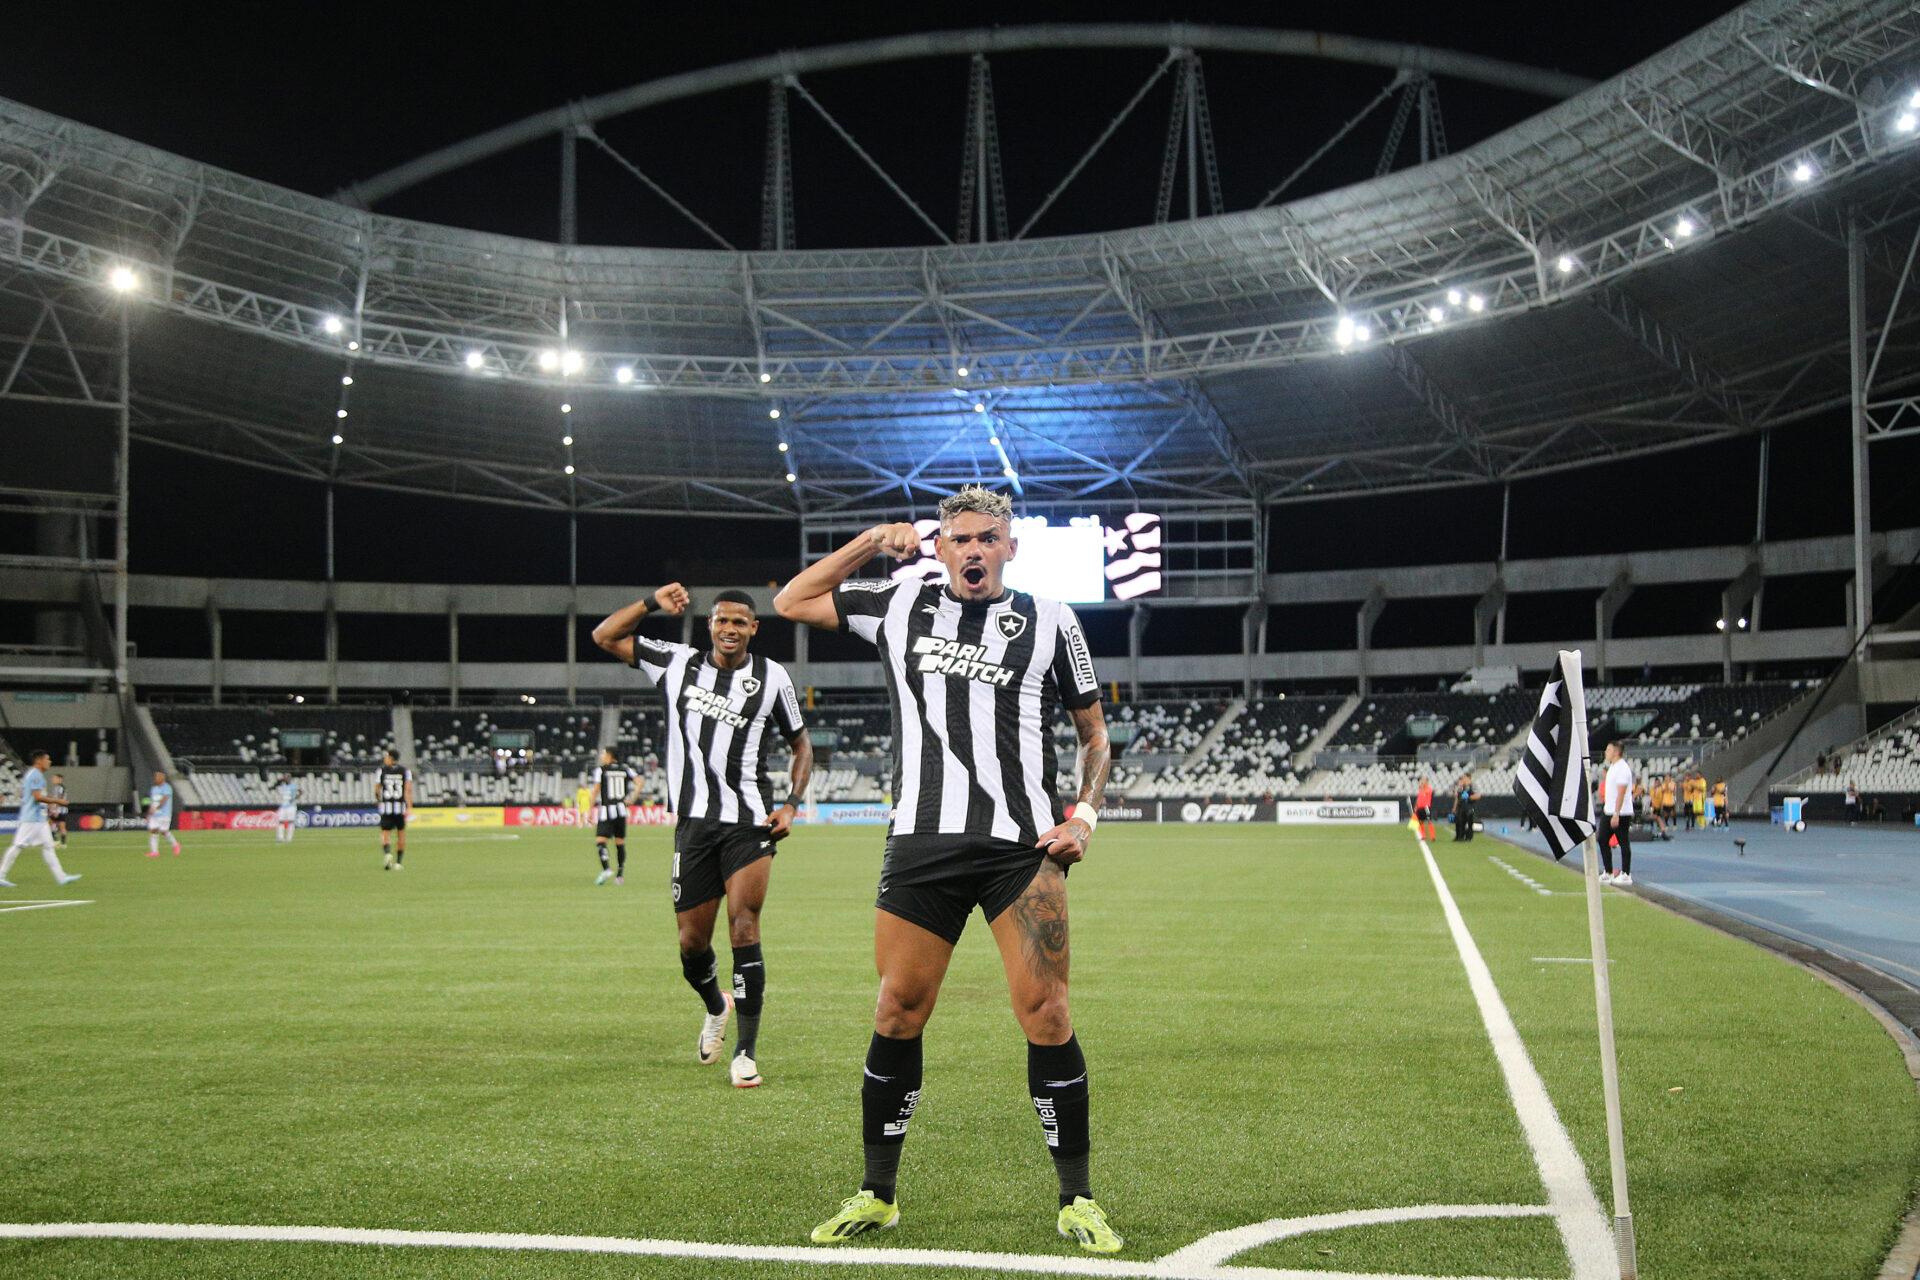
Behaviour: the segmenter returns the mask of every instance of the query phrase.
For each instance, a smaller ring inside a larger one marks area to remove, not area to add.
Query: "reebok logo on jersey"
[[[1010,685],[1013,669],[983,660],[985,646],[923,635],[914,641],[913,652],[918,658],[917,668],[920,672],[958,676],[1000,686]]]
[[[684,701],[689,712],[738,728],[744,728],[749,723],[748,719],[733,710],[728,700],[703,687],[690,684],[684,689]]]

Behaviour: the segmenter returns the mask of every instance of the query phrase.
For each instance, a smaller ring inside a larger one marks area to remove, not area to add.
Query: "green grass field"
[[[0,1221],[258,1224],[557,1234],[795,1247],[859,1180],[858,1083],[874,992],[870,935],[878,829],[803,830],[782,848],[764,925],[770,984],[760,1057],[767,1087],[741,1092],[692,1055],[700,1008],[680,979],[666,891],[667,832],[639,833],[625,887],[594,888],[591,843],[577,834],[416,830],[405,873],[383,874],[371,833],[305,833],[289,848],[262,834],[186,834],[186,856],[145,859],[143,836],[75,836],[66,861],[87,878],[60,892],[29,853],[0,902],[78,896],[91,905],[0,913]],[[1096,1191],[1129,1242],[1121,1259],[1147,1263],[1214,1232],[1276,1218],[1422,1205],[1545,1204],[1545,1194],[1417,845],[1403,829],[1115,827],[1071,878],[1076,1022],[1092,1068]],[[1625,896],[1608,895],[1630,1170],[1644,1275],[1658,1279],[1872,1277],[1913,1194],[1920,1165],[1920,1105],[1896,1047],[1865,1011],[1801,969]],[[1025,1092],[1025,1056],[986,928],[974,916],[927,1036],[927,1084],[901,1169],[902,1226],[875,1246],[1079,1258],[1052,1230],[1053,1178]],[[784,1277],[981,1275],[980,1271],[301,1243],[0,1240],[0,1275],[11,1277]],[[1590,969],[1555,959],[1587,954],[1584,900],[1533,893],[1488,860],[1527,856],[1489,841],[1433,850],[1603,1204],[1609,1196]],[[1230,1260],[1238,1267],[1447,1276],[1570,1276],[1570,1264],[1550,1217],[1388,1223],[1269,1243]],[[1575,876],[1530,861],[1529,873],[1559,891],[1579,888]]]

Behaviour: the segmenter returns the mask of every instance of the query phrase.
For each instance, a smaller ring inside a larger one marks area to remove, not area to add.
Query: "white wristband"
[[[1070,821],[1080,821],[1086,825],[1090,837],[1097,829],[1099,818],[1098,811],[1093,805],[1082,803],[1076,803],[1067,810],[1066,818]]]

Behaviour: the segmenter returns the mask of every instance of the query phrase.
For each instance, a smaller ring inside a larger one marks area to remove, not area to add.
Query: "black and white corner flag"
[[[1592,797],[1587,785],[1588,741],[1580,652],[1559,651],[1555,669],[1550,674],[1515,778],[1514,794],[1545,837],[1557,861],[1595,832]]]

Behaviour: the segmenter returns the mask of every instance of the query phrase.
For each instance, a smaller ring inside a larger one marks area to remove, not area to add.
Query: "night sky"
[[[1341,6],[1290,4],[863,6],[533,6],[518,14],[485,6],[63,6],[59,19],[13,25],[0,52],[0,95],[261,179],[319,194],[530,112],[664,75],[776,51],[910,31],[1046,21],[1188,21],[1312,29],[1443,46],[1604,79],[1725,13],[1725,3],[1676,0],[1667,4]],[[1753,535],[1756,444],[1724,443],[1515,486],[1511,556],[1745,541]],[[135,571],[316,578],[323,575],[318,486],[147,446],[136,449]],[[565,517],[440,500],[342,489],[338,577],[393,578],[394,547],[405,546],[406,578],[498,582],[565,580]],[[1228,209],[1247,208],[1388,81],[1383,69],[1203,54]],[[993,62],[1011,217],[1017,225],[1139,84],[1160,55],[1144,52],[1015,55]],[[1500,492],[1492,487],[1278,508],[1269,556],[1276,570],[1492,558],[1499,548]],[[741,247],[757,247],[765,96],[760,86],[659,108],[600,126],[603,135]],[[951,224],[958,179],[965,60],[947,58],[809,78],[807,84],[939,220]],[[582,519],[581,580],[770,581],[793,569],[796,530],[754,521],[717,540],[692,521],[605,517]],[[797,227],[801,246],[926,242],[925,230],[794,101]],[[557,142],[543,142],[379,204],[386,213],[547,239],[556,237]],[[1150,221],[1166,113],[1164,83],[1035,232],[1085,232]],[[1777,435],[1768,536],[1792,537],[1848,530],[1845,420],[1839,416]],[[581,145],[581,240],[701,248],[711,243],[586,144]],[[1542,100],[1443,80],[1440,92],[1450,142],[1458,150],[1547,106]],[[1297,192],[1370,178],[1390,115],[1380,111]],[[1891,496],[1920,450],[1876,445],[1878,525],[1899,523]],[[1621,621],[1627,631],[1691,625],[1689,600],[1654,600]],[[1285,621],[1303,637],[1351,644],[1351,610]],[[1809,623],[1837,620],[1838,586],[1821,582],[1802,592]],[[1543,631],[1592,612],[1584,599],[1538,606]],[[1409,507],[1431,541],[1403,537]],[[1389,609],[1382,632],[1410,625]],[[1639,499],[1625,519],[1620,494]]]

